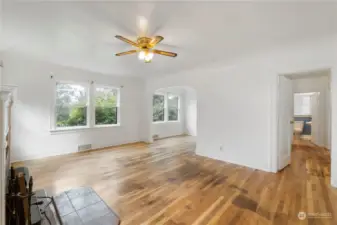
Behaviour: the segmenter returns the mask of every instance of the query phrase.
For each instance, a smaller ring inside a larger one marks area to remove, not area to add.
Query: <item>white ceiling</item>
[[[168,74],[209,64],[215,61],[224,61],[247,54],[290,42],[295,42],[332,35],[337,32],[337,3],[278,3],[274,3],[192,2],[150,2],[146,3],[128,2],[124,3],[118,2],[103,3],[81,2],[61,2],[19,3],[12,0],[6,0],[5,7],[4,30],[6,34],[5,48],[30,54],[48,61],[59,64],[114,75],[123,75],[140,76]],[[115,53],[133,48],[113,37],[117,34],[134,40],[142,33],[136,24],[140,15],[148,20],[148,35],[162,35],[165,39],[156,47],[159,49],[177,52],[178,58],[172,58],[156,55],[151,64],[145,64],[138,60],[136,55],[114,57]]]

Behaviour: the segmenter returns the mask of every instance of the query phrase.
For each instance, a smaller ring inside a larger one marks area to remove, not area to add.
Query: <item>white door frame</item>
[[[322,141],[320,137],[316,134],[319,134],[319,125],[320,125],[317,121],[317,115],[322,116],[320,110],[319,111],[321,103],[320,100],[320,92],[316,92],[312,95],[311,96],[311,110],[312,114],[311,135],[311,142],[317,145]],[[317,141],[318,139],[318,143]]]
[[[320,70],[322,70],[322,68],[319,69],[314,69],[306,71],[297,71],[293,73],[289,73],[277,74],[277,76],[276,83],[277,81],[276,90],[277,95],[276,102],[276,112],[275,110],[276,118],[275,116],[276,120],[275,126],[276,124],[275,134],[276,138],[276,142],[274,142],[275,150],[276,151],[272,151],[270,159],[271,159],[270,170],[272,172],[277,173],[278,171],[278,166],[280,155],[280,151],[278,145],[279,133],[278,135],[279,124],[278,126],[279,114],[278,110],[279,108],[279,93],[280,89],[279,84],[279,80],[280,76],[283,76],[291,74],[297,74],[308,73]],[[332,87],[331,89],[333,73],[334,71],[330,68],[325,68],[323,69],[329,71],[330,77],[329,84],[330,88],[328,90],[330,93],[330,99],[327,100],[330,102],[329,107],[329,115],[330,127],[327,128],[330,129],[330,139],[331,155],[333,154],[332,151],[332,140],[333,130],[331,124],[331,123],[334,119],[333,118],[332,107],[333,101],[332,103],[333,98]],[[337,182],[336,184],[332,175],[331,178],[331,184],[336,187],[337,187]],[[331,163],[333,163],[333,160],[331,160]],[[332,164],[330,168],[333,168]]]
[[[280,89],[281,85],[280,83],[281,77],[283,77],[287,78],[287,74],[278,74],[277,79],[277,96],[276,115],[277,113],[276,119],[277,117],[276,124],[276,128],[277,126],[276,133],[276,157],[274,166],[273,170],[275,170],[272,172],[277,172],[283,169],[284,168],[280,168],[281,151],[279,148],[279,135],[280,137],[279,130],[279,122],[280,116],[279,112],[280,106]],[[292,94],[293,97],[293,91],[291,94]],[[289,131],[290,132],[291,132],[290,128]],[[290,153],[290,157],[291,159],[291,155]],[[288,135],[291,136],[291,134]],[[290,124],[290,119],[289,122]],[[288,79],[290,79],[289,77]],[[290,147],[291,149],[291,146]]]

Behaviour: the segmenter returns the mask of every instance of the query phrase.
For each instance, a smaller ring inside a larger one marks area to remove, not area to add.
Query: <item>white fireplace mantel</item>
[[[9,153],[6,157],[6,147],[7,145],[5,137],[8,131],[9,131],[9,126],[5,124],[8,123],[5,119],[5,112],[8,111],[8,108],[11,107],[13,102],[14,98],[13,98],[16,87],[7,85],[9,86],[3,85],[5,86],[0,86],[0,142],[1,150],[0,159],[0,195],[0,225],[4,225],[5,223],[5,196],[6,176],[6,172],[7,174],[6,168],[8,168],[10,154]]]

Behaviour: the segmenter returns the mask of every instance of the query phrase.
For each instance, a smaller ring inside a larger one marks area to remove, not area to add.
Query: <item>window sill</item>
[[[91,128],[104,128],[115,127],[119,127],[122,125],[118,124],[109,124],[107,125],[96,125],[93,127]]]
[[[54,129],[50,130],[50,133],[53,134],[62,134],[71,133],[80,132],[84,132],[96,129],[105,128],[119,127],[122,125],[118,124],[113,124],[109,125],[99,125],[92,127],[78,127],[64,128]]]
[[[158,121],[154,122],[151,123],[155,124],[162,124],[167,122],[165,121]]]
[[[165,121],[153,122],[153,124],[159,124],[172,123],[179,123],[182,121],[177,120],[179,121]]]
[[[294,117],[312,117],[312,115],[310,114],[303,114],[299,115],[294,115]]]

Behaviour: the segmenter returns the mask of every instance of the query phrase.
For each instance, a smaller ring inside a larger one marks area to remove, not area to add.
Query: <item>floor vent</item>
[[[159,135],[158,134],[154,134],[156,135],[153,135],[153,140],[155,140],[159,139]]]
[[[83,151],[92,149],[92,145],[91,144],[88,144],[84,145],[79,145],[78,147],[78,151]]]

